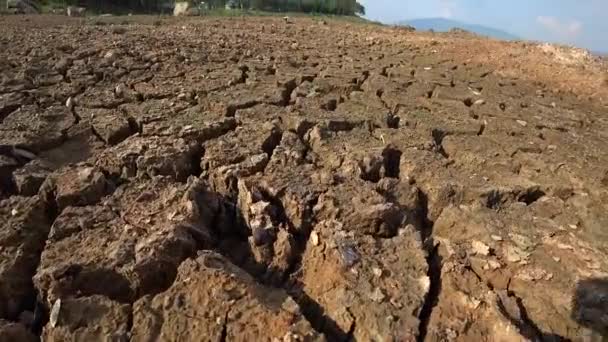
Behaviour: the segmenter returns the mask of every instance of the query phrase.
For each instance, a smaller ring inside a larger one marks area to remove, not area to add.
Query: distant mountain
[[[520,38],[507,32],[497,29],[480,25],[470,24],[443,18],[426,18],[424,19],[416,19],[399,22],[398,25],[410,25],[418,30],[427,31],[432,29],[437,32],[446,32],[454,28],[459,28],[480,35],[505,40],[519,40]]]

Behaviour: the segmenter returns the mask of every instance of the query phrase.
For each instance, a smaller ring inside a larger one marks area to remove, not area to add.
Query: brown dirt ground
[[[106,17],[79,19],[57,16],[1,16],[0,47],[0,340],[5,341],[256,341],[600,341],[608,332],[608,77],[606,63],[580,50],[533,43],[492,41],[461,32],[433,34],[345,21],[304,18],[208,18]]]

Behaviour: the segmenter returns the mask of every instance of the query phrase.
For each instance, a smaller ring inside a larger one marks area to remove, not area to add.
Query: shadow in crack
[[[572,309],[571,318],[583,326],[591,330],[592,335],[589,340],[592,341],[608,341],[608,278],[592,278],[583,280],[577,284],[572,301]]]
[[[328,341],[352,342],[356,342],[356,338],[353,336],[355,325],[352,325],[349,331],[341,328],[336,321],[335,321],[325,313],[325,309],[307,294],[303,289],[303,284],[298,282],[287,290],[290,295],[298,304],[301,308],[303,314],[311,324],[315,330],[324,334]]]
[[[303,315],[317,332],[323,333],[329,341],[353,341],[354,324],[350,331],[346,331],[327,315],[322,305],[306,294],[301,283],[295,281],[290,276],[298,266],[308,238],[307,233],[302,236],[294,234],[294,256],[290,259],[291,266],[286,269],[276,267],[270,260],[264,261],[266,252],[272,251],[272,243],[268,244],[269,249],[265,250],[266,244],[260,246],[255,243],[256,238],[237,202],[238,193],[222,194],[211,190],[199,194],[196,200],[200,208],[207,208],[200,211],[210,223],[214,242],[209,248],[218,252],[256,279],[260,284],[270,287],[283,289],[297,302],[301,309]],[[277,209],[276,218],[287,227],[294,226],[286,217],[282,203],[266,198]],[[277,237],[269,237],[269,242],[274,242]],[[267,240],[265,236],[262,240]]]

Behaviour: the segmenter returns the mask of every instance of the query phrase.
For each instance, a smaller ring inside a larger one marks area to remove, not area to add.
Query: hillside
[[[211,17],[107,16],[75,18],[57,15],[0,16],[0,341],[311,341],[599,341],[608,333],[606,303],[608,296],[608,79],[605,65],[584,51],[545,44],[500,41],[457,32],[440,34],[320,17]]]
[[[428,30],[433,30],[437,32],[446,32],[454,28],[459,28],[484,36],[505,40],[519,40],[520,38],[507,32],[497,29],[480,25],[470,24],[443,18],[429,18],[425,19],[417,19],[400,22],[401,25],[409,25],[419,30],[427,31]]]

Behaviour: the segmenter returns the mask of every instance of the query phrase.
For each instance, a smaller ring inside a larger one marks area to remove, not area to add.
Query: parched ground
[[[162,19],[151,17],[72,19],[59,16],[0,17],[0,341],[427,341],[600,341],[608,331],[608,86],[606,66],[582,51],[523,42],[509,43],[486,40],[465,33],[423,34],[395,28],[308,18],[212,18]]]

